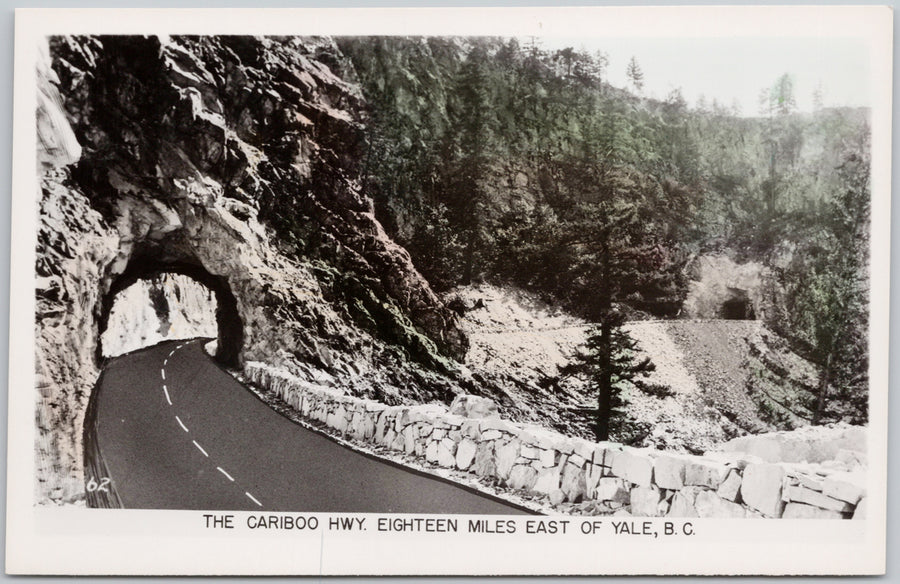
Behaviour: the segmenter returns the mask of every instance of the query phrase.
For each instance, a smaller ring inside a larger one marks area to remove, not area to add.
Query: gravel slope
[[[785,350],[777,350],[778,338],[757,321],[714,320],[634,321],[626,326],[639,345],[640,354],[650,356],[657,368],[646,381],[669,386],[673,395],[665,397],[650,396],[632,387],[623,392],[641,445],[700,453],[739,435],[783,429],[759,417],[757,401],[748,391],[748,375],[771,359],[783,364],[807,385],[814,372],[809,365]],[[558,379],[558,368],[569,361],[584,342],[589,324],[522,291],[483,285],[458,289],[453,292],[469,309],[462,318],[462,326],[472,342],[465,362],[476,378],[488,379],[504,389],[503,398],[512,403],[517,417],[572,434],[591,437],[586,420],[573,409],[592,406],[595,399],[577,379]],[[794,416],[792,425],[803,425],[803,419]]]

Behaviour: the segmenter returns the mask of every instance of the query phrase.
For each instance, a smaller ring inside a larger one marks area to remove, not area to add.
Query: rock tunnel
[[[99,321],[100,341],[97,345],[97,358],[100,363],[117,353],[110,346],[110,327],[121,327],[120,311],[127,310],[138,312],[133,318],[140,318],[142,314],[168,314],[174,311],[168,306],[173,300],[160,293],[158,283],[168,276],[182,276],[181,282],[193,282],[196,289],[205,291],[209,296],[209,301],[204,303],[202,294],[199,302],[195,301],[188,306],[173,307],[178,310],[210,311],[209,319],[204,319],[202,314],[188,315],[187,319],[182,318],[180,329],[181,337],[168,336],[174,319],[160,317],[164,322],[158,335],[133,340],[132,344],[119,342],[119,353],[149,345],[164,338],[186,338],[192,336],[216,336],[217,342],[215,359],[224,365],[238,366],[243,340],[243,323],[238,310],[237,301],[225,278],[211,274],[201,264],[188,261],[163,262],[149,257],[138,257],[132,259],[125,270],[114,279],[103,299]],[[133,294],[134,286],[142,281],[154,283],[143,297]],[[136,297],[151,306],[130,306],[121,299],[128,293],[132,302]],[[197,325],[214,318],[213,328]],[[179,286],[174,286],[175,301],[181,300]],[[138,334],[126,330],[117,334]]]
[[[754,320],[756,317],[754,307],[747,290],[737,288],[727,287],[728,297],[723,301],[719,310],[719,317],[723,319],[732,320]]]

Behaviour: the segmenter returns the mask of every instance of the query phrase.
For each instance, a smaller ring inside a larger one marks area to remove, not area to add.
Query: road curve
[[[521,514],[529,511],[460,486],[355,452],[276,413],[221,368],[202,350],[202,340],[166,342],[111,360],[96,387],[93,419],[96,447],[106,466],[110,481],[125,508],[166,509],[426,513]],[[104,477],[93,477],[99,484]]]

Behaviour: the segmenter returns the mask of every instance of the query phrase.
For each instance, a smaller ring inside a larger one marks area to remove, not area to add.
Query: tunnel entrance
[[[217,339],[215,358],[226,365],[237,366],[243,341],[243,325],[237,310],[237,302],[225,279],[211,274],[200,265],[189,263],[163,263],[151,260],[138,259],[132,261],[124,273],[117,277],[103,301],[100,322],[100,341],[98,345],[98,357],[100,361],[169,339],[211,337]]]
[[[720,318],[731,320],[752,320],[756,319],[753,305],[746,290],[732,288],[728,289],[730,297],[722,303],[719,313]]]

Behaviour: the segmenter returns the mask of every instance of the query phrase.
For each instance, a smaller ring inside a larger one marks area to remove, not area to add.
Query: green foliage
[[[516,39],[478,38],[383,38],[338,40],[341,50],[353,60],[371,110],[364,178],[367,191],[375,199],[377,216],[439,291],[482,279],[516,283],[602,324],[613,308],[675,317],[687,292],[685,265],[695,254],[726,249],[778,271],[784,292],[772,295],[778,311],[769,323],[822,367],[827,407],[815,408],[821,419],[864,419],[865,401],[865,281],[867,235],[860,232],[868,191],[860,174],[869,167],[858,141],[868,133],[864,110],[818,108],[814,114],[798,114],[793,79],[786,73],[760,92],[760,118],[738,117],[735,110],[711,100],[690,108],[678,89],[659,102],[608,85],[606,56],[570,49],[544,51],[536,38],[520,45]],[[631,88],[640,93],[644,75],[634,59],[627,68]]]
[[[562,375],[580,375],[585,377],[589,388],[597,397],[597,407],[592,428],[598,441],[609,440],[612,427],[619,427],[626,423],[627,415],[623,408],[625,404],[621,395],[626,386],[638,377],[648,374],[656,368],[648,358],[639,361],[634,358],[636,343],[622,327],[625,321],[624,313],[611,307],[599,318],[598,322],[588,335],[585,350],[578,354],[573,362],[562,369]]]
[[[858,423],[867,420],[868,372],[868,263],[870,203],[868,142],[849,147],[839,171],[839,180],[834,196],[825,203],[803,213],[805,229],[790,235],[795,249],[792,261],[779,274],[785,289],[785,322],[781,325],[786,334],[801,344],[807,357],[819,367],[819,384],[812,422],[818,423],[834,419],[845,419]]]

